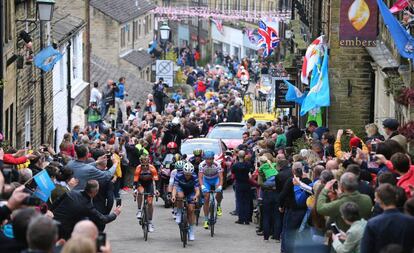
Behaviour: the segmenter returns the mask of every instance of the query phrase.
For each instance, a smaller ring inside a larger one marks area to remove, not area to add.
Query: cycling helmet
[[[193,151],[193,155],[196,156],[202,156],[202,152],[203,153],[201,149],[196,149]]]
[[[215,154],[213,151],[205,151],[204,154],[204,159],[209,159],[214,158]]]
[[[183,160],[180,158],[182,158],[180,154],[178,153],[177,152],[174,156],[174,160],[177,161]]]
[[[174,142],[170,142],[167,144],[167,148],[170,149],[175,149],[179,146]]]
[[[181,161],[178,161],[174,164],[175,168],[175,170],[176,168],[178,172],[179,171],[183,170],[183,169],[187,163],[185,161],[179,160]]]
[[[194,166],[190,163],[185,163],[184,167],[183,168],[183,172],[186,174],[192,174],[194,171]]]
[[[140,160],[141,164],[148,164],[149,162],[149,157],[145,155],[141,155]]]

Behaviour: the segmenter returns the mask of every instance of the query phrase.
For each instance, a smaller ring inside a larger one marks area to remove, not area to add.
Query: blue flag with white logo
[[[302,103],[306,95],[307,94],[304,94],[295,86],[288,81],[286,80],[284,80],[284,82],[287,86],[288,84],[288,90],[285,96],[286,101],[290,102],[294,102],[300,105],[302,105]]]
[[[329,82],[328,65],[329,61],[328,50],[329,49],[325,48],[325,52],[320,74],[319,75],[316,83],[310,90],[308,94],[304,100],[302,104],[300,115],[303,116],[309,111],[316,108],[321,107],[325,107],[330,106],[330,91]]]
[[[392,37],[400,55],[405,58],[410,58],[414,59],[414,39],[393,15],[383,1],[384,0],[377,0],[378,5],[384,21]]]
[[[57,50],[55,49],[51,46],[50,46],[46,48],[45,48],[38,53],[34,58],[34,62],[35,66],[41,69],[46,72],[52,70],[54,65],[61,59],[63,55]]]
[[[35,196],[39,198],[43,201],[46,202],[49,198],[51,194],[51,192],[55,189],[55,185],[48,174],[46,170],[42,170],[42,171],[35,175],[34,177],[34,181],[35,181],[37,185],[37,189],[34,193]]]

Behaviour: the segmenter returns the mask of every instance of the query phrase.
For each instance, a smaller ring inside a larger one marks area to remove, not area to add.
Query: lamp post
[[[163,23],[159,30],[160,30],[160,35],[162,46],[163,44],[164,56],[163,58],[165,61],[166,57],[166,51],[167,41],[169,40],[170,34],[170,30],[171,30],[167,23],[168,22],[163,22]]]
[[[44,23],[52,20],[54,8],[55,0],[37,0],[36,3],[37,17],[40,23],[40,52],[44,47],[44,40],[43,27]],[[45,81],[44,72],[45,71],[41,70],[40,80],[41,98],[41,105],[40,103],[41,109],[41,144],[45,143],[45,106]]]

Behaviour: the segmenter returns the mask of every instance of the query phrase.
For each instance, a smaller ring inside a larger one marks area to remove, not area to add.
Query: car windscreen
[[[212,151],[216,154],[222,153],[219,145],[218,142],[205,141],[199,140],[201,141],[196,141],[186,142],[181,145],[181,153],[184,154],[191,155],[193,154],[193,150],[197,149],[201,149],[204,151],[208,150]]]
[[[208,134],[207,138],[214,139],[242,139],[242,136],[246,129],[242,127],[216,127]]]

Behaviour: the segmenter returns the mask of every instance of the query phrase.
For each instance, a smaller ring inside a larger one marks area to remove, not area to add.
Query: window
[[[8,43],[11,39],[12,41],[12,16],[11,7],[12,5],[10,0],[5,0],[3,8],[4,8],[4,38],[0,38],[6,43]]]
[[[78,78],[79,78],[78,73],[78,53],[79,50],[77,41],[75,36],[72,41],[72,50],[73,48],[72,57],[72,76],[74,80]]]
[[[24,130],[24,139],[25,143],[30,142],[31,142],[31,106],[29,105],[30,106],[26,106],[25,111],[24,109],[25,113]]]
[[[138,24],[138,36],[140,39],[142,32],[142,21],[143,20],[139,19]]]
[[[59,79],[60,84],[59,87],[60,91],[64,90],[65,88],[65,80],[67,76],[67,69],[65,72],[65,68],[67,63],[67,56],[64,47],[61,47],[60,50],[60,52],[63,56],[61,60],[59,62],[59,72],[60,70]]]
[[[144,35],[147,35],[149,32],[149,28],[148,24],[149,24],[148,16],[145,16],[144,22],[144,26],[145,32],[144,30]]]
[[[138,21],[133,21],[133,37],[134,41],[138,40]]]
[[[129,44],[130,38],[130,29],[129,24],[125,24],[127,25],[124,27],[126,27],[127,37],[127,41]]]
[[[125,38],[126,34],[126,30],[125,27],[122,27],[121,30],[121,48],[124,48],[126,45]]]

